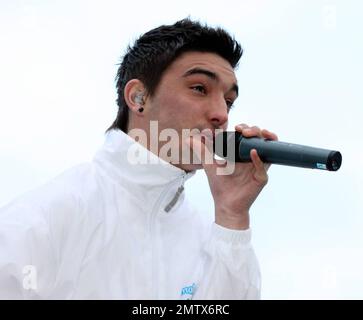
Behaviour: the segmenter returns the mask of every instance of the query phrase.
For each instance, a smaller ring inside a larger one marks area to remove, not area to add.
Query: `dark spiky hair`
[[[143,82],[146,91],[149,96],[153,96],[164,72],[181,54],[192,51],[216,53],[229,62],[232,68],[236,68],[243,52],[240,44],[223,29],[203,26],[198,22],[193,21],[188,18],[179,21],[172,25],[163,25],[149,31],[136,40],[133,46],[129,46],[117,72],[116,81],[118,113],[114,122],[107,130],[118,128],[127,133],[129,113],[128,115],[128,107],[124,98],[124,90],[127,83],[132,79],[138,79]]]

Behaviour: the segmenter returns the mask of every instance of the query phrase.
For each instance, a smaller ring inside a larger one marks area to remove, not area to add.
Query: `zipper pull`
[[[184,189],[183,185],[179,187],[176,193],[173,198],[170,202],[165,208],[164,210],[168,213],[174,206],[178,200],[180,196],[184,190]]]
[[[184,190],[184,186],[185,178],[186,174],[183,174],[182,180],[182,184],[178,189],[172,200],[169,203],[164,209],[164,211],[168,213],[175,205],[177,202],[180,196],[183,192]]]

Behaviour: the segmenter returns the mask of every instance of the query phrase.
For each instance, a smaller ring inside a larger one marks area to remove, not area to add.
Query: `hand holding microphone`
[[[252,205],[268,181],[267,171],[271,163],[329,170],[338,170],[341,164],[341,155],[338,151],[334,151],[290,144],[278,141],[276,134],[256,127],[251,127],[241,124],[235,127],[236,132],[226,132],[216,133],[212,150],[196,137],[191,137],[194,152],[201,155],[202,164],[208,179],[215,206],[215,220],[216,224],[235,230],[244,230],[249,228],[249,212]],[[222,163],[214,158],[212,163],[202,160],[213,156],[213,152],[219,156],[227,159],[234,169],[227,174],[218,174],[218,169],[230,167],[224,162]],[[203,157],[206,153],[209,157]]]
[[[341,152],[337,151],[289,143],[254,137],[246,137],[238,132],[225,132],[219,134],[215,137],[214,150],[215,154],[230,161],[237,162],[251,162],[250,152],[253,148],[256,150],[260,158],[263,162],[297,167],[318,169],[332,171],[336,171],[340,168],[342,160]]]
[[[202,165],[208,179],[209,185],[214,202],[215,212],[215,223],[226,228],[237,230],[245,230],[249,228],[249,212],[250,208],[268,181],[267,171],[270,164],[263,163],[255,150],[250,152],[252,162],[240,163],[222,163],[213,157],[213,141],[210,136],[206,132],[204,141],[197,136],[192,136],[188,143],[195,154],[200,155]],[[259,137],[271,140],[277,140],[277,135],[266,130],[261,130],[257,127],[250,127],[244,124],[237,125],[235,129],[247,137]],[[218,135],[217,131],[213,132]]]

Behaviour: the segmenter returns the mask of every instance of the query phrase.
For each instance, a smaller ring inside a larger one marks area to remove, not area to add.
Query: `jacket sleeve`
[[[197,286],[193,299],[218,299],[229,300],[252,299],[260,299],[260,271],[258,262],[251,244],[251,230],[233,230],[225,228],[214,223],[210,235],[203,248],[203,260],[201,271],[200,282]]]
[[[0,209],[0,299],[37,299],[46,298],[54,282],[55,259],[54,259],[48,227],[41,208],[21,203],[16,202]]]

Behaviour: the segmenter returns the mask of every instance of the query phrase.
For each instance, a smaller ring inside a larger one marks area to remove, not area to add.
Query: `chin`
[[[204,168],[203,167],[202,164],[180,164],[182,165],[178,165],[176,166],[183,170],[187,172],[199,170]]]

